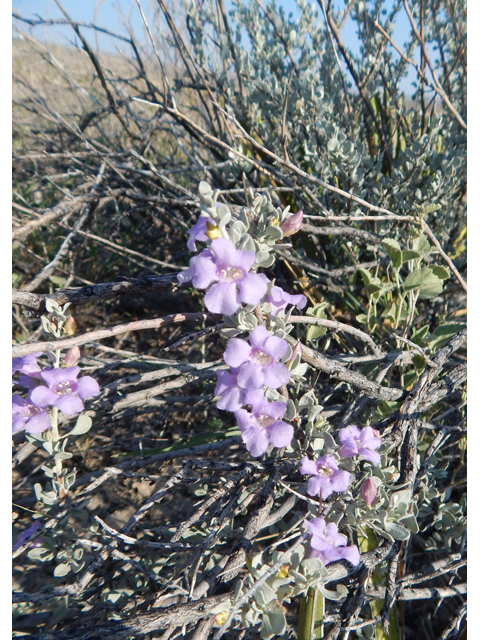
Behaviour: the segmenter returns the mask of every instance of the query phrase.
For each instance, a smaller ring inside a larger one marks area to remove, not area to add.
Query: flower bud
[[[303,220],[303,210],[299,210],[298,212],[293,215],[280,225],[280,229],[282,230],[284,237],[292,235],[298,232],[301,228]]]
[[[213,240],[217,238],[222,237],[222,235],[217,226],[207,221],[206,226],[206,233],[207,237],[211,240]]]
[[[79,347],[76,346],[68,350],[64,358],[64,362],[67,367],[71,367],[75,365],[78,361],[80,357],[81,353]]]
[[[295,346],[292,351],[292,355],[291,358],[292,362],[295,361],[296,357],[302,353],[301,344],[300,340]]]
[[[368,506],[373,505],[377,497],[377,488],[375,484],[371,478],[367,478],[362,484],[361,489],[361,494],[363,499]]]
[[[77,325],[75,319],[71,315],[67,320],[63,328],[64,335],[67,336],[72,336],[76,333]]]

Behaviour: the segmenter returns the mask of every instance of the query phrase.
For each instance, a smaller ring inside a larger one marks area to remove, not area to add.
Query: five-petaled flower
[[[366,427],[361,430],[353,425],[344,428],[339,431],[338,437],[343,446],[339,450],[339,455],[344,458],[349,458],[358,455],[362,455],[367,460],[371,462],[375,465],[378,465],[380,461],[380,456],[375,450],[380,446],[381,442],[378,432],[370,427]]]
[[[18,382],[24,386],[28,388],[32,388],[36,385],[32,378],[40,378],[40,374],[42,370],[40,365],[37,362],[37,358],[41,356],[43,352],[39,352],[31,354],[22,357],[12,358],[12,377],[17,371],[24,375],[20,375]],[[12,386],[16,384],[17,381],[12,380]]]
[[[249,343],[243,340],[234,338],[229,341],[224,356],[224,360],[233,370],[237,378],[238,385],[245,389],[255,389],[265,386],[275,389],[288,382],[290,373],[285,364],[277,361],[287,353],[288,345],[286,341],[269,333],[265,327],[261,325],[255,328],[249,335]]]
[[[44,409],[38,406],[33,402],[31,397],[32,391],[28,391],[26,400],[15,393],[12,397],[12,433],[24,429],[28,432],[33,434],[40,433],[48,429],[51,425],[50,418]]]
[[[95,379],[89,376],[84,376],[77,382],[77,377],[80,372],[78,365],[70,368],[46,370],[41,373],[41,378],[49,387],[41,386],[37,387],[30,392],[31,399],[38,407],[54,406],[58,407],[63,413],[70,415],[76,414],[83,410],[83,404],[81,400],[99,395],[100,391],[98,384]]]
[[[302,458],[299,470],[304,475],[309,475],[313,476],[309,479],[307,490],[308,494],[312,496],[320,496],[324,499],[329,497],[334,492],[342,492],[347,490],[350,480],[351,474],[343,470],[339,470],[334,456],[330,455],[324,455],[315,462],[307,457]]]
[[[238,251],[232,241],[225,238],[218,238],[212,241],[210,247],[191,259],[189,269],[177,275],[180,284],[191,280],[194,287],[200,289],[208,289],[204,300],[206,308],[213,313],[230,315],[236,312],[243,303],[257,305],[268,289],[268,278],[263,274],[249,273],[255,261],[255,251]]]
[[[291,304],[301,309],[305,307],[307,300],[303,294],[293,295],[289,294],[280,287],[273,285],[271,294],[266,297],[266,302],[273,306],[272,314],[277,316],[279,312],[286,309],[287,305]]]
[[[340,534],[335,523],[331,523],[327,524],[323,518],[314,518],[309,521],[305,521],[306,526],[312,534],[310,541],[311,549],[310,557],[315,557],[320,558],[324,565],[343,559],[348,560],[352,565],[356,566],[360,561],[360,554],[357,546],[353,545],[346,546],[347,538],[344,534]]]
[[[251,455],[255,457],[261,456],[267,449],[269,445],[279,448],[285,447],[289,445],[293,437],[294,432],[292,426],[278,419],[283,416],[286,410],[286,403],[282,402],[268,402],[265,398],[257,403],[252,403],[252,408],[250,413],[243,408],[235,412],[238,424],[242,433],[242,439]]]

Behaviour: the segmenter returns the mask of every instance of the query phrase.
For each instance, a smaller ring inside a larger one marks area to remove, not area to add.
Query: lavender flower
[[[48,387],[40,386],[32,390],[31,395],[32,400],[38,407],[54,406],[58,407],[63,413],[70,415],[76,414],[83,410],[83,404],[81,400],[99,395],[100,391],[98,384],[91,376],[83,376],[77,383],[77,377],[80,372],[78,365],[70,368],[46,370],[41,373],[41,377]]]
[[[310,496],[321,496],[322,500],[328,497],[334,492],[342,492],[347,490],[350,480],[351,474],[343,470],[339,470],[334,456],[330,455],[325,455],[317,460],[316,462],[306,457],[302,459],[299,470],[304,475],[309,475],[314,476],[309,479],[307,491]]]
[[[31,397],[32,391],[28,392],[26,400],[15,393],[12,397],[12,432],[16,432],[23,429],[30,433],[36,434],[47,430],[51,425],[49,416],[44,409],[39,407],[33,402]]]
[[[212,241],[210,247],[197,256],[192,258],[189,269],[177,275],[180,284],[191,280],[194,287],[200,289],[206,289],[210,287],[205,297],[205,305],[210,312],[228,315],[235,313],[243,303],[256,305],[266,293],[268,285],[268,280],[264,274],[249,273],[255,261],[255,251],[238,251],[232,242],[225,238],[218,238]]]
[[[370,427],[366,427],[361,430],[353,424],[339,431],[338,438],[343,445],[338,452],[341,457],[348,458],[358,455],[362,455],[376,466],[380,461],[380,455],[375,450],[380,446],[381,442],[378,431],[374,430]]]
[[[296,306],[300,309],[304,308],[307,302],[307,298],[303,294],[293,295],[289,294],[282,289],[282,288],[275,285],[273,286],[271,294],[266,297],[266,302],[272,305],[272,314],[277,316],[280,311],[284,311],[288,304]]]
[[[197,250],[196,245],[196,240],[200,241],[205,242],[209,239],[207,233],[207,221],[210,225],[215,226],[215,223],[210,217],[208,218],[201,216],[197,222],[188,232],[190,237],[187,243],[187,248],[193,252]]]
[[[41,368],[37,362],[37,358],[41,356],[43,352],[38,352],[36,353],[30,354],[23,357],[15,358],[12,359],[12,376],[18,371],[25,375],[32,376],[41,372]]]
[[[263,389],[255,389],[245,390],[239,387],[236,376],[225,371],[217,371],[217,385],[215,391],[215,396],[221,396],[220,400],[216,403],[217,408],[234,412],[239,410],[243,404],[255,404],[264,400]]]
[[[362,484],[361,489],[361,494],[363,499],[368,506],[373,505],[377,497],[377,489],[376,485],[371,478],[367,478]]]
[[[264,326],[258,326],[250,333],[249,340],[250,344],[243,340],[234,338],[229,341],[224,356],[225,362],[230,365],[237,377],[238,385],[244,389],[257,389],[265,386],[275,389],[289,381],[290,373],[285,365],[277,361],[284,356],[288,348],[287,342],[279,337],[271,335]]]
[[[252,404],[251,414],[243,408],[235,412],[238,424],[242,432],[242,438],[250,454],[255,457],[261,456],[267,449],[270,444],[277,448],[285,447],[289,445],[293,437],[293,427],[279,419],[286,412],[286,403],[282,402],[268,402],[265,398],[260,402]]]
[[[325,566],[332,562],[343,559],[348,560],[352,565],[356,566],[360,561],[360,554],[358,548],[354,545],[346,546],[347,538],[345,535],[339,533],[335,523],[331,523],[327,524],[323,518],[315,518],[305,522],[307,528],[313,534],[310,541],[311,549],[310,557],[319,557]]]

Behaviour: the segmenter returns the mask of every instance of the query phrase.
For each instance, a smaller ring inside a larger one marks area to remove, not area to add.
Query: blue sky
[[[63,0],[63,6],[72,18],[78,21],[89,23],[93,21],[98,25],[115,32],[127,35],[122,22],[122,18],[131,23],[135,31],[142,33],[142,21],[135,0]],[[53,0],[12,0],[13,11],[27,18],[33,18],[37,15],[46,18],[54,19],[63,17],[60,11]],[[70,28],[36,27],[35,32],[36,37],[47,40],[56,39],[65,42],[72,41],[74,34]],[[401,48],[409,36],[410,26],[404,12],[400,12],[395,25],[394,40]],[[358,42],[353,21],[348,19],[341,33],[345,41],[350,46],[354,53],[358,52]],[[117,43],[108,36],[98,35],[100,46],[103,50],[113,52]],[[294,17],[299,14],[294,0],[277,0],[277,4],[283,6],[287,14],[292,11]],[[142,0],[142,6],[146,16],[152,15],[149,0]],[[412,93],[411,78],[402,81],[402,88],[408,93]],[[82,33],[86,36],[89,42],[95,43],[93,32],[83,28]],[[337,6],[345,7],[345,0],[333,0]],[[386,5],[388,9],[394,0],[387,0]],[[226,0],[227,11],[231,6],[230,0]],[[319,9],[317,2],[313,2],[315,8]]]

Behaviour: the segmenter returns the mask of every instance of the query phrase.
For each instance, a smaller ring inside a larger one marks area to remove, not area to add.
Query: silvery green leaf
[[[332,435],[326,431],[322,434],[322,435],[324,439],[324,443],[325,451],[328,452],[332,451],[337,449],[337,444],[334,439]]]
[[[81,435],[87,433],[90,429],[92,425],[92,419],[88,416],[82,414],[78,417],[77,421],[73,430],[69,432],[68,436]]]
[[[58,303],[54,300],[50,298],[47,298],[45,302],[45,306],[46,310],[50,313],[52,313],[61,309]]]
[[[72,453],[66,452],[60,452],[55,454],[56,459],[61,460],[65,460],[70,459],[73,455]]]
[[[337,590],[335,591],[328,590],[327,588],[320,584],[318,587],[319,592],[328,600],[337,601],[345,597],[346,593],[343,593],[343,590],[340,590],[340,586],[348,592],[343,585],[337,585]]]
[[[401,524],[409,529],[411,533],[415,534],[418,533],[419,529],[417,521],[414,515],[413,514],[406,517],[407,518],[402,518],[400,521]]]
[[[243,586],[243,580],[238,580],[235,586],[234,593],[232,600],[234,604],[242,592]]]
[[[269,236],[273,239],[275,240],[279,240],[283,238],[283,233],[281,229],[277,226],[270,224],[269,224],[265,230],[265,234]]]
[[[267,640],[272,637],[282,635],[286,629],[286,622],[285,611],[281,604],[275,601],[269,606],[262,619],[262,623],[260,633],[261,638]],[[268,619],[268,624],[265,624],[265,619]]]
[[[45,316],[41,316],[42,327],[45,332],[47,333],[51,333],[52,331],[52,326],[49,319]]]
[[[46,465],[42,465],[41,470],[43,470],[45,474],[48,478],[52,478],[54,477],[54,473],[52,469]]]
[[[400,541],[406,540],[410,537],[410,532],[408,529],[397,523],[391,522],[386,522],[384,526],[385,526],[385,531],[391,535],[394,539]]]
[[[417,251],[423,257],[429,254],[433,249],[429,243],[425,235],[421,234],[420,236],[413,241],[413,250]]]
[[[285,419],[289,420],[289,421],[293,420],[296,416],[297,414],[294,402],[290,399],[287,402],[286,412],[285,415]]]
[[[53,455],[53,446],[52,442],[48,441],[44,442],[43,441],[42,447],[51,455]]]
[[[320,576],[327,576],[328,572],[322,562],[319,558],[308,558],[303,560],[301,564],[302,570],[305,575],[312,575],[316,573],[320,574]]]
[[[257,588],[254,594],[255,600],[259,607],[264,608],[267,604],[273,600],[275,600],[276,596],[275,592],[268,584],[264,583]]]
[[[399,244],[395,239],[385,238],[382,242],[383,247],[384,247],[393,263],[394,268],[397,270],[399,269],[402,263],[402,252]]]
[[[38,560],[42,562],[49,561],[53,559],[55,554],[50,550],[43,547],[35,547],[31,549],[27,552],[28,558],[32,560]]]
[[[421,253],[418,252],[413,250],[408,249],[403,251],[402,250],[401,255],[402,263],[404,263],[411,260],[420,258],[422,257]]]
[[[242,251],[255,251],[255,244],[252,237],[247,233],[245,233],[240,239],[238,243],[237,248],[241,250]]]

